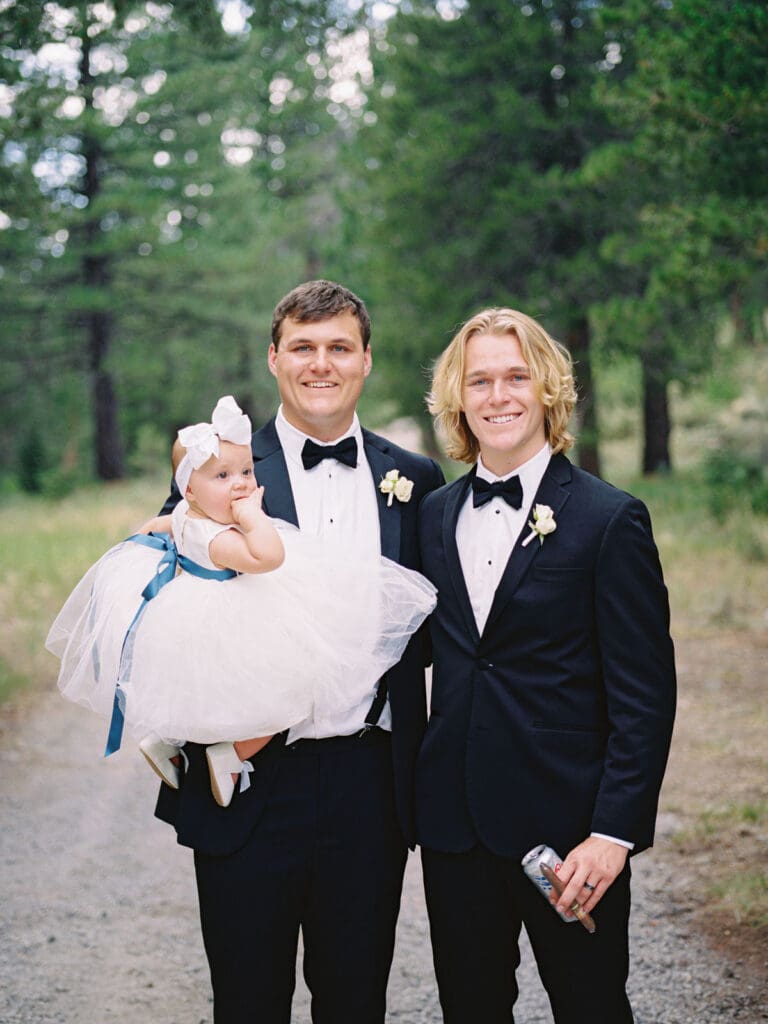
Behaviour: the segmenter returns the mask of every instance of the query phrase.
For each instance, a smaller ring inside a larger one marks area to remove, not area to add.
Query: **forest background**
[[[178,426],[207,418],[218,396],[232,392],[258,425],[273,413],[277,402],[266,360],[272,306],[293,285],[316,276],[340,280],[364,298],[372,314],[374,371],[367,384],[360,415],[371,427],[406,427],[425,451],[440,454],[424,404],[431,363],[464,319],[486,305],[511,305],[535,316],[574,352],[579,387],[576,460],[583,466],[649,501],[672,594],[686,722],[696,777],[674,791],[685,811],[678,848],[707,853],[708,890],[729,920],[768,933],[766,750],[763,665],[768,602],[768,11],[763,0],[284,0],[177,0],[173,3],[0,0],[0,553],[3,559],[0,697],[52,670],[39,659],[44,626],[82,569],[124,530],[129,497],[139,521],[165,498],[170,443]],[[741,756],[749,778],[729,793],[717,787]],[[731,864],[711,869],[725,836]],[[728,718],[746,706],[748,720]]]

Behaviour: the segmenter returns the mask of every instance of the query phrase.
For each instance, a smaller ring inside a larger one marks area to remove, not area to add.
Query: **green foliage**
[[[729,383],[738,385],[738,393],[726,404],[720,404],[713,415],[714,441],[704,460],[704,473],[708,488],[708,504],[713,515],[721,522],[732,521],[744,550],[749,550],[761,561],[768,557],[768,535],[762,536],[764,525],[768,527],[768,361],[764,352],[745,352],[740,362],[733,350],[726,350],[721,357],[725,367],[716,376],[721,382],[720,395]],[[762,517],[762,524],[755,521],[755,517]]]
[[[574,2],[495,3],[472,0],[448,15],[431,3],[410,4],[374,33],[371,109],[353,149],[354,166],[365,169],[355,219],[353,260],[368,262],[377,326],[376,343],[386,350],[386,378],[380,382],[386,396],[406,412],[426,418],[423,397],[431,364],[460,322],[485,305],[514,305],[539,317],[564,340],[585,345],[578,357],[587,362],[588,306],[611,287],[608,269],[599,252],[599,241],[613,225],[614,212],[580,172],[589,153],[612,136],[606,115],[592,99],[605,40],[589,7]]]
[[[233,392],[258,420],[274,410],[274,393],[265,363],[271,309],[279,295],[315,272],[332,242],[338,218],[329,187],[346,107],[330,102],[331,70],[341,57],[325,45],[331,3],[272,3],[275,19],[262,20],[263,6],[238,33],[225,35],[215,0],[186,0],[170,5],[84,5],[74,0],[56,7],[13,2],[0,8],[0,31],[13,42],[1,54],[10,90],[0,108],[0,305],[0,352],[5,370],[0,385],[0,441],[10,439],[21,422],[38,427],[63,417],[67,428],[46,434],[51,465],[62,463],[57,479],[68,478],[75,437],[78,463],[89,447],[96,450],[99,474],[111,452],[111,475],[120,475],[121,449],[127,445],[130,466],[145,423],[168,438],[181,423],[199,419],[221,393]],[[46,60],[45,43],[64,45],[77,59],[56,65]]]
[[[45,479],[69,481],[104,469],[92,452],[111,445],[133,473],[148,462],[147,427],[160,447],[181,423],[199,419],[221,393],[232,392],[258,421],[276,407],[274,383],[264,366],[271,308],[299,280],[322,275],[341,279],[366,299],[374,317],[374,370],[364,396],[363,411],[374,418],[416,415],[432,440],[423,398],[432,362],[460,322],[483,305],[509,304],[529,311],[572,347],[586,372],[590,337],[598,339],[601,360],[652,368],[661,391],[671,379],[687,388],[711,366],[726,321],[740,346],[763,341],[768,288],[768,204],[764,169],[768,160],[768,15],[764,3],[688,0],[652,5],[640,0],[470,0],[453,4],[414,0],[377,22],[378,5],[328,0],[273,0],[255,5],[238,31],[224,32],[216,0],[147,5],[137,0],[91,5],[65,0],[55,5],[13,0],[0,5],[0,194],[0,473],[14,474],[20,438],[38,428],[46,448]],[[639,422],[633,410],[621,410],[625,437]],[[644,392],[641,380],[625,400],[637,406]],[[72,58],[52,63],[50,43]],[[603,424],[616,425],[615,409],[604,409]]]
[[[726,448],[710,453],[705,462],[705,476],[709,491],[709,506],[714,517],[722,522],[736,506],[745,506],[758,515],[768,516],[768,465],[764,459],[744,453],[737,448]]]
[[[597,184],[631,176],[639,201],[635,217],[621,222],[603,245],[603,255],[618,267],[625,286],[601,310],[626,350],[643,348],[650,333],[657,337],[670,379],[684,379],[687,374],[700,372],[710,361],[714,325],[722,318],[724,307],[737,315],[740,328],[748,339],[757,328],[768,294],[765,254],[768,250],[768,195],[764,170],[768,157],[768,10],[760,0],[717,4],[706,0],[680,0],[666,6],[608,1],[602,5],[604,22],[635,70],[621,83],[605,77],[599,96],[622,130],[632,132],[629,142],[597,152],[587,171]]]
[[[171,446],[168,438],[158,431],[153,424],[141,424],[138,429],[130,460],[130,471],[137,476],[155,476],[164,469],[166,477],[170,480],[171,474],[170,452]]]
[[[707,400],[714,405],[721,406],[735,401],[739,396],[739,385],[737,381],[722,374],[713,374],[705,378],[702,383]]]

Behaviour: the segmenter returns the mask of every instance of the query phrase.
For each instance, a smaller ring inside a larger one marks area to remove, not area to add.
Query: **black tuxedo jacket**
[[[430,622],[434,663],[430,720],[418,759],[416,777],[418,842],[447,853],[469,850],[478,840],[498,855],[519,858],[538,843],[549,843],[563,856],[593,831],[634,842],[636,852],[652,844],[658,796],[667,758],[674,716],[675,677],[667,594],[646,508],[641,502],[574,467],[563,455],[552,458],[534,501],[552,507],[557,531],[524,547],[520,543],[530,531],[526,525],[509,558],[482,635],[478,632],[457,553],[456,524],[475,471],[427,496],[418,514],[423,571],[439,589],[438,604]]]
[[[212,796],[203,746],[186,744],[189,765],[178,792],[162,784],[155,814],[176,828],[179,843],[211,855],[231,853],[243,845],[258,821],[279,763],[286,733],[276,736],[253,760],[250,789],[236,796],[229,808],[219,808]],[[392,746],[398,816],[405,839],[411,847],[415,842],[413,786],[413,767],[426,722],[424,668],[428,658],[428,641],[425,629],[413,638],[399,663],[386,674],[392,719]],[[387,496],[377,491],[382,555],[411,568],[420,569],[417,535],[417,510],[423,495],[444,483],[442,472],[434,461],[406,450],[367,430],[363,430],[364,449],[376,484],[393,468],[415,483],[409,502],[394,501],[388,507]],[[298,525],[298,519],[283,451],[272,419],[251,438],[257,482],[264,487],[264,508],[270,516]],[[180,499],[175,484],[162,512],[168,513]]]

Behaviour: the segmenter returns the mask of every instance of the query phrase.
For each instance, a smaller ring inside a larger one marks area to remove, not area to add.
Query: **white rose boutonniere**
[[[554,532],[557,527],[554,517],[553,510],[547,505],[538,504],[534,506],[533,515],[533,520],[528,522],[531,532],[522,543],[522,546],[527,546],[537,535],[541,544],[543,544],[544,537]]]
[[[394,469],[389,471],[379,484],[379,490],[384,494],[388,495],[387,505],[391,506],[394,497],[401,502],[407,502],[410,500],[413,488],[413,481],[401,475],[397,469]]]

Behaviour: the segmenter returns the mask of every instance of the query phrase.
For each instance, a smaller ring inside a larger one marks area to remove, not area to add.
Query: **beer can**
[[[526,854],[521,862],[525,874],[536,887],[554,910],[554,905],[550,903],[549,897],[553,887],[541,871],[540,866],[542,862],[551,868],[556,874],[562,863],[562,858],[549,846],[543,844],[535,847]],[[576,923],[577,917],[566,917],[563,913],[556,911],[565,923]]]

